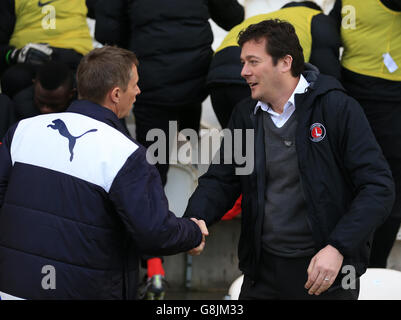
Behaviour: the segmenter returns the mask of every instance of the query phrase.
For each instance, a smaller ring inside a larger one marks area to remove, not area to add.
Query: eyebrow
[[[248,60],[251,59],[256,59],[260,60],[261,58],[257,56],[251,55],[249,55],[244,58],[240,57],[241,60],[248,59]]]

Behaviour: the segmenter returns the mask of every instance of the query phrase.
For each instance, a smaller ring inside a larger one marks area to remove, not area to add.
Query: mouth
[[[248,82],[248,84],[252,90],[254,88],[258,85],[258,83],[252,82]]]

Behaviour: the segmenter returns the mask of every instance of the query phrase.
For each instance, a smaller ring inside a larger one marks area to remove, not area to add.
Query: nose
[[[138,96],[141,92],[141,91],[138,85],[137,88],[137,94]]]
[[[248,64],[244,63],[241,71],[241,75],[244,79],[245,78],[251,74],[250,70],[247,65]]]

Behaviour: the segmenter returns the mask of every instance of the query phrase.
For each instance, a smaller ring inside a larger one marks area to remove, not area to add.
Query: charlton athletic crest
[[[326,130],[324,126],[322,124],[318,123],[314,123],[310,128],[310,139],[314,142],[319,142],[323,140],[326,134]]]

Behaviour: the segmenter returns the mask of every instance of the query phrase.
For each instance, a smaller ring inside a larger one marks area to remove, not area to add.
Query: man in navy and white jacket
[[[107,47],[96,49],[83,58],[77,73],[78,88],[80,100],[73,103],[65,113],[53,113],[23,120],[9,130],[0,146],[0,291],[26,299],[131,299],[136,297],[137,286],[138,260],[141,253],[167,255],[188,251],[195,254],[204,246],[204,236],[208,233],[203,221],[177,217],[168,210],[168,205],[157,170],[147,162],[145,149],[125,134],[125,130],[118,119],[127,115],[140,91],[138,86],[137,59],[133,53],[124,49]]]

